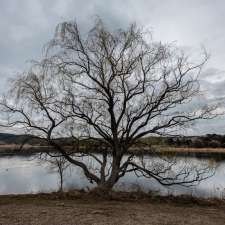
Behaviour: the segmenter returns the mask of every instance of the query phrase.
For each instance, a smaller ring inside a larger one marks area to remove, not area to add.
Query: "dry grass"
[[[161,152],[176,152],[174,153],[183,152],[196,152],[213,153],[225,153],[225,148],[199,148],[181,147],[157,146],[153,146],[155,149]],[[0,145],[0,152],[8,150],[11,151],[20,149],[20,145],[12,144],[2,144],[4,145]],[[27,144],[23,146],[23,150],[28,150],[35,149],[39,151],[41,151],[42,148],[48,148],[48,146],[36,146]],[[136,152],[136,149],[135,150]]]
[[[160,151],[173,152],[177,153],[182,152],[195,152],[212,153],[225,153],[225,148],[198,148],[182,147],[159,147],[157,148],[156,146],[156,150],[157,149]]]

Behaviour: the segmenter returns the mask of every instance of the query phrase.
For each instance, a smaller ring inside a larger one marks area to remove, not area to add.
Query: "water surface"
[[[57,191],[59,187],[59,174],[51,168],[48,162],[40,162],[36,157],[30,156],[12,156],[8,157],[0,157],[0,194],[22,194],[29,193],[48,192]],[[172,194],[174,195],[187,194],[202,197],[212,197],[225,198],[225,161],[216,162],[216,168],[215,175],[196,186],[187,188],[186,187],[176,186],[165,187],[161,185],[155,180],[142,177],[138,177],[133,173],[128,174],[125,176],[116,184],[115,189],[120,190],[132,191],[141,190],[146,192],[155,191],[162,195]],[[87,189],[94,186],[88,182],[79,168],[70,165],[65,171],[64,180],[64,186],[65,190],[74,188],[79,189]],[[190,160],[197,164],[205,163],[212,164],[211,160],[203,159],[190,159]],[[93,166],[93,162],[85,157],[84,159],[88,164]],[[177,160],[181,163],[186,159],[180,158]]]

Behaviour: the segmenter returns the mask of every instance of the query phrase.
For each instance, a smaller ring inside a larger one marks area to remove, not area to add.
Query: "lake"
[[[11,156],[9,157],[5,156],[0,158],[0,195],[9,194],[20,194],[57,191],[59,187],[59,175],[56,171],[52,169],[48,162],[44,161],[40,162],[39,158],[32,156]],[[175,186],[165,187],[161,185],[156,181],[152,179],[148,179],[144,177],[137,177],[134,173],[130,173],[125,176],[116,184],[115,189],[123,191],[132,191],[141,190],[146,192],[153,191],[161,195],[178,195],[185,194],[200,197],[207,197],[225,198],[225,161],[212,162],[212,160],[206,159],[198,159],[189,157],[188,160],[196,165],[205,164],[213,165],[216,169],[214,175],[206,180],[202,181],[198,186],[188,187]],[[73,189],[88,189],[93,187],[86,179],[79,168],[70,165],[65,171],[64,182],[64,190]],[[178,163],[182,163],[188,159],[182,157],[177,158]],[[90,165],[94,164],[90,159],[82,158]]]

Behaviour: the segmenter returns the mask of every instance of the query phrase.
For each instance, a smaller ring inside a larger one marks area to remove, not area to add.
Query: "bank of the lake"
[[[162,146],[158,145],[160,146],[153,146],[150,148],[144,148],[134,147],[130,149],[128,153],[131,153],[135,155],[149,154],[150,155],[159,155],[174,156],[174,155],[182,157],[182,156],[186,157],[207,158],[211,158],[217,160],[225,160],[225,148],[196,148],[180,147]],[[0,156],[6,156],[21,155],[26,156],[32,155],[37,153],[48,152],[54,152],[54,149],[48,146],[43,146],[27,145],[21,146],[13,144],[9,144],[11,145],[0,145]],[[101,153],[102,150],[97,148],[91,148],[87,149],[86,147],[81,147],[79,151],[86,152],[97,153]],[[71,147],[67,146],[68,151],[71,151]]]
[[[0,224],[9,225],[85,225],[91,225],[95,224],[102,225],[126,225],[130,224],[135,225],[167,225],[171,224],[176,225],[224,225],[225,217],[225,205],[224,201],[214,200],[197,199],[184,197],[175,198],[171,197],[155,197],[144,195],[140,193],[113,193],[110,197],[104,198],[94,195],[75,191],[63,194],[54,193],[50,194],[22,195],[16,195],[0,196]]]

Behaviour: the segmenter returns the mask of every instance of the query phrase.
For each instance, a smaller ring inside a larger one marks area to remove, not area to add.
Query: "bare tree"
[[[58,191],[61,192],[63,192],[64,188],[64,184],[65,176],[66,169],[68,169],[70,165],[70,164],[65,158],[65,157],[52,154],[52,158],[51,156],[50,158],[48,154],[42,154],[44,153],[40,154],[39,153],[38,159],[40,164],[44,163],[44,162],[48,164],[49,171],[57,174],[59,178],[59,187]]]
[[[155,179],[163,185],[193,185],[208,177],[210,169],[206,166],[199,168],[185,165],[175,173],[171,173],[176,160],[161,159],[154,163],[150,163],[152,158],[138,157],[130,153],[130,149],[136,147],[146,135],[168,135],[182,128],[198,119],[205,119],[211,117],[212,108],[207,107],[189,108],[185,105],[199,92],[198,76],[208,57],[205,51],[199,62],[193,63],[185,53],[172,45],[153,41],[150,33],[143,31],[133,24],[126,30],[111,31],[105,27],[102,21],[97,21],[88,34],[81,34],[75,22],[65,22],[58,25],[54,37],[45,48],[45,58],[39,62],[33,62],[31,69],[16,80],[13,85],[10,99],[4,98],[1,104],[2,110],[6,113],[8,122],[5,126],[18,128],[47,140],[49,145],[53,147],[58,153],[71,163],[81,168],[84,174],[90,182],[96,183],[99,188],[111,189],[117,181],[127,173],[134,172],[139,176],[144,176]],[[83,140],[100,142],[102,147],[100,156],[87,151],[83,154],[79,144]],[[58,143],[55,138],[74,136],[74,146],[69,148]],[[88,156],[97,163],[98,170],[89,167],[81,157]]]

